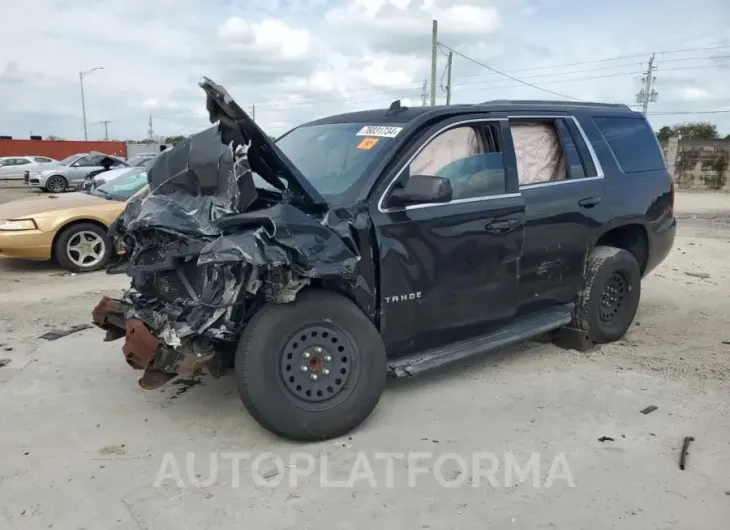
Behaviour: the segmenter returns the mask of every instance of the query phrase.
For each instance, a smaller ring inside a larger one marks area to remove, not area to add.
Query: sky
[[[155,136],[188,135],[208,126],[204,96],[197,83],[204,75],[225,86],[244,109],[255,107],[255,119],[269,134],[278,135],[299,124],[323,116],[355,110],[386,107],[397,98],[405,105],[421,105],[422,84],[430,76],[432,19],[439,20],[438,85],[444,77],[448,48],[455,50],[452,71],[452,103],[471,103],[495,99],[573,99],[634,104],[649,57],[655,52],[657,102],[650,104],[649,118],[654,128],[686,121],[712,121],[724,136],[730,133],[730,3],[726,0],[477,0],[268,0],[268,4],[242,0],[0,0],[0,134],[21,138],[36,135],[84,139],[79,72],[103,66],[83,78],[89,139],[103,139],[105,119],[111,139],[141,139],[147,136],[150,115]],[[445,92],[438,87],[437,102],[445,103]],[[508,78],[476,63],[496,69]]]

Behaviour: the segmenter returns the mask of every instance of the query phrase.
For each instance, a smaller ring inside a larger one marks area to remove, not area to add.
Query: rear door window
[[[608,144],[618,163],[624,173],[634,173],[666,169],[665,161],[654,133],[646,121],[639,117],[594,117],[593,119]]]

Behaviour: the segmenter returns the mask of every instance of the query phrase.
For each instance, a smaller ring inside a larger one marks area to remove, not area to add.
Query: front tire
[[[248,322],[241,337],[235,359],[235,368],[240,396],[247,410],[260,425],[279,436],[298,441],[317,441],[344,435],[362,423],[374,410],[385,387],[387,368],[385,348],[382,339],[373,324],[353,302],[342,296],[328,291],[308,290],[300,293],[295,302],[287,304],[267,304]]]
[[[639,305],[641,288],[641,273],[639,265],[633,255],[627,251],[615,247],[597,246],[589,256],[587,261],[583,287],[579,294],[574,312],[572,327],[585,331],[595,343],[606,343],[616,341],[624,335],[633,322]]]
[[[52,193],[61,193],[66,191],[68,187],[68,181],[63,176],[59,175],[53,175],[46,180],[46,184],[45,189]]]
[[[112,244],[106,230],[92,223],[78,223],[65,228],[59,235],[54,245],[54,257],[61,267],[72,272],[89,272],[101,269],[106,266],[112,254]]]

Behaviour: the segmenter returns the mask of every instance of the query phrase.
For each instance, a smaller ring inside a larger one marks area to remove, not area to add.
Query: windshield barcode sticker
[[[397,136],[402,129],[402,127],[380,126],[365,126],[357,132],[357,136],[383,137],[394,138]]]

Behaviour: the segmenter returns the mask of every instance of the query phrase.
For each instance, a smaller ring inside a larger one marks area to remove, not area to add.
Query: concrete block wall
[[[666,142],[662,142],[662,146],[668,166],[679,189],[688,189],[712,191],[730,191],[730,141],[724,140],[680,140],[675,137]]]

